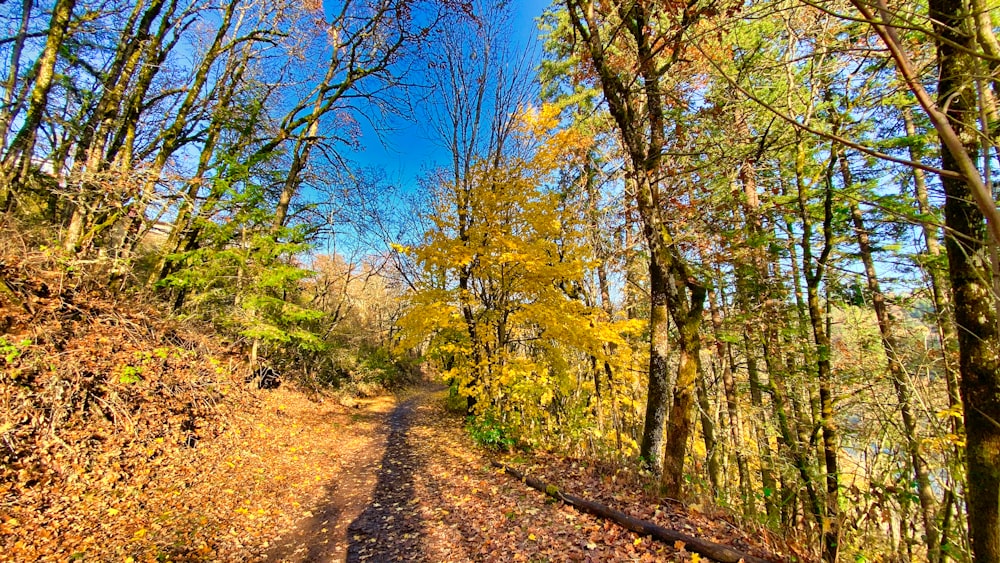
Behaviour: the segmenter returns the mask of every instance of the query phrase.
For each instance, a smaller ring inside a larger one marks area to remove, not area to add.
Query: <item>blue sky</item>
[[[430,131],[423,124],[410,121],[394,120],[391,131],[383,131],[381,135],[377,134],[368,123],[362,123],[361,150],[346,155],[364,168],[378,168],[384,171],[387,180],[408,190],[415,189],[417,180],[423,172],[445,162],[448,157],[447,153],[430,138]],[[512,2],[515,21],[515,27],[518,31],[517,41],[522,44],[537,39],[538,32],[536,20],[550,4],[552,0],[524,0]]]

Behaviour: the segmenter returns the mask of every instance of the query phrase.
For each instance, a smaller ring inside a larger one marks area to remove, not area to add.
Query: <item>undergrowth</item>
[[[473,440],[481,446],[495,451],[508,452],[512,451],[519,444],[512,429],[488,413],[477,416],[469,416],[466,420],[466,428]]]
[[[8,227],[0,235],[0,387],[0,552],[17,560],[84,557],[94,552],[107,554],[108,545],[123,546],[115,556],[130,557],[145,544],[158,545],[151,551],[175,557],[198,558],[199,545],[180,545],[168,532],[170,521],[191,516],[170,512],[161,516],[162,535],[148,528],[130,542],[116,536],[115,517],[139,510],[158,483],[158,468],[184,472],[197,465],[192,456],[199,444],[214,440],[231,426],[233,413],[253,409],[254,398],[242,384],[243,365],[235,354],[198,327],[162,318],[152,301],[134,293],[125,298],[106,288],[110,261],[77,261]]]

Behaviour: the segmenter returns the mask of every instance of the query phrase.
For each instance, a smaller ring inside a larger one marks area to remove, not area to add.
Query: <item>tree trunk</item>
[[[699,373],[696,379],[696,387],[698,410],[706,452],[707,472],[713,498],[718,498],[724,489],[721,469],[719,445],[716,438],[715,431],[716,421],[713,415],[704,373]],[[720,357],[720,361],[726,361]]]
[[[147,94],[154,80],[161,70],[169,54],[180,39],[182,34],[178,34],[164,44],[168,33],[176,24],[184,19],[184,15],[174,18],[180,0],[171,0],[164,10],[156,31],[144,44],[142,59],[143,63],[136,73],[135,83],[129,88],[128,96],[122,102],[122,107],[117,111],[112,133],[108,132],[109,142],[105,152],[105,158],[108,163],[113,163],[118,170],[130,173],[132,169],[137,129],[141,114],[146,110]]]
[[[774,475],[774,459],[771,444],[771,434],[768,430],[769,424],[763,401],[763,387],[760,377],[755,349],[757,343],[753,341],[749,331],[745,331],[744,340],[747,364],[747,370],[752,404],[755,413],[759,413],[760,419],[753,423],[760,460],[760,470],[762,493],[765,511],[769,524],[778,525],[780,516],[778,498],[779,491],[777,482]],[[749,502],[753,506],[752,497]]]
[[[128,198],[127,190],[119,190],[109,198],[100,195],[108,190],[94,186],[98,174],[111,164],[107,154],[107,141],[112,133],[115,120],[119,118],[123,108],[123,100],[138,68],[147,43],[156,42],[150,37],[149,30],[164,7],[165,0],[153,0],[147,8],[141,1],[135,5],[119,38],[119,44],[99,89],[101,94],[94,105],[83,107],[79,116],[81,123],[79,136],[76,141],[70,177],[73,184],[72,213],[64,244],[67,250],[74,250],[79,244],[84,232],[94,220],[93,215],[101,216],[103,200]],[[104,223],[109,227],[114,224],[117,217],[112,210],[112,218]],[[98,228],[93,228],[86,238],[92,241]],[[164,18],[169,17],[172,7]]]
[[[682,323],[677,321],[678,314],[673,315],[678,328],[678,346],[680,354],[677,376],[674,387],[673,400],[667,424],[666,445],[660,487],[663,494],[671,498],[678,498],[682,492],[684,463],[688,438],[691,426],[691,411],[693,406],[696,381],[700,374],[700,330],[702,307],[705,297],[705,289],[692,292],[692,307],[683,318]]]
[[[13,189],[13,185],[26,179],[22,176],[27,170],[32,158],[38,129],[42,122],[43,115],[47,108],[48,97],[55,78],[55,68],[59,52],[65,41],[76,0],[57,0],[53,8],[45,44],[37,64],[38,70],[29,100],[29,105],[22,124],[3,157],[0,164],[8,190]]]
[[[931,282],[931,289],[934,306],[949,399],[949,406],[953,407],[961,403],[959,388],[959,376],[953,357],[957,343],[949,293],[950,286],[947,277],[946,265],[942,263],[940,242],[936,226],[929,222],[923,221],[921,227],[925,242],[927,258],[923,265]],[[912,172],[914,183],[914,191],[919,213],[924,216],[930,216],[934,211],[930,204],[924,171],[915,167]],[[903,108],[902,115],[907,136],[913,138],[917,133],[910,108]],[[922,150],[911,144],[909,148],[910,159],[918,163],[923,157]],[[962,431],[958,419],[952,416],[952,420],[956,425],[952,431],[959,435]]]
[[[983,62],[987,65],[991,79],[990,83],[992,87],[994,99],[1000,99],[1000,45],[993,30],[992,15],[996,8],[996,3],[985,0],[970,0],[970,7],[974,20],[977,42],[987,56],[983,58]],[[996,135],[1000,132],[995,132],[992,138],[996,139]]]
[[[795,431],[789,416],[787,384],[779,352],[780,346],[779,330],[767,330],[763,343],[763,355],[767,364],[770,381],[769,391],[771,392],[773,410],[778,422],[778,428],[782,444],[787,452],[806,492],[805,502],[821,529],[823,520],[823,505],[817,490],[810,461],[806,449],[808,441],[804,443]],[[788,517],[787,511],[794,508],[791,504],[795,497],[784,490],[788,488],[783,481],[782,512],[783,522],[788,527],[792,527],[794,518]],[[765,323],[773,323],[775,327],[780,326],[781,312],[772,303],[765,311]]]
[[[163,8],[165,0],[153,0],[143,12],[144,2],[137,2],[133,9],[121,35],[112,61],[99,89],[101,95],[94,106],[83,108],[87,115],[81,115],[82,122],[74,158],[74,166],[77,170],[76,175],[81,175],[80,170],[85,167],[86,171],[92,174],[101,166],[106,166],[105,152],[106,138],[110,133],[113,122],[121,110],[122,100],[137,68],[143,52],[143,45],[150,40],[149,30]],[[75,179],[82,182],[80,178]]]
[[[644,420],[644,425],[640,447],[640,455],[653,469],[662,467],[662,460],[669,393],[668,368],[669,340],[669,323],[666,303],[667,299],[665,286],[666,282],[660,269],[655,269],[650,263],[650,285],[651,295],[649,324],[650,338],[646,410]]]
[[[730,438],[735,455],[738,472],[741,501],[744,507],[744,512],[749,515],[756,514],[748,467],[746,450],[743,440],[743,427],[739,409],[735,381],[732,368],[732,356],[731,345],[722,339],[723,331],[721,310],[717,291],[711,290],[708,295],[716,352],[721,364],[723,390],[726,402],[726,409],[729,419]]]
[[[286,226],[289,208],[292,200],[302,182],[302,173],[308,161],[310,151],[315,144],[319,126],[319,119],[322,115],[324,99],[319,98],[314,105],[310,120],[306,128],[299,136],[292,151],[292,162],[282,187],[272,223],[271,230],[272,236],[277,236],[281,228]]]
[[[0,99],[0,154],[5,147],[11,121],[16,113],[15,108],[15,93],[18,88],[19,71],[21,55],[26,39],[28,26],[31,19],[31,11],[34,5],[34,0],[22,0],[21,7],[21,19],[17,34],[12,47],[8,69],[8,76],[3,85],[2,99]],[[19,102],[23,102],[22,96],[17,96]]]
[[[839,491],[839,441],[838,430],[834,415],[835,392],[831,363],[831,348],[829,335],[825,327],[827,316],[820,301],[819,291],[833,244],[832,225],[832,168],[836,159],[836,153],[830,155],[830,165],[825,176],[823,232],[823,248],[814,261],[812,246],[813,225],[808,205],[808,188],[805,181],[804,163],[805,157],[804,143],[800,138],[796,144],[795,174],[801,225],[802,270],[806,281],[806,298],[816,357],[816,371],[819,384],[819,420],[822,436],[822,445],[821,449],[826,471],[826,496],[823,514],[818,516],[823,540],[823,560],[829,563],[835,563],[839,557],[840,524]]]
[[[224,47],[224,41],[232,28],[238,2],[231,2],[224,10],[212,41],[201,59],[191,82],[186,89],[186,93],[171,122],[161,133],[159,137],[162,142],[149,168],[148,175],[141,190],[131,205],[135,209],[128,214],[129,219],[125,227],[125,232],[133,235],[123,237],[119,250],[126,260],[140,237],[135,236],[146,217],[146,209],[155,196],[156,188],[163,170],[169,160],[187,141],[183,133],[188,124],[189,117],[201,99],[203,89],[218,58],[224,51],[232,46]],[[67,240],[65,245],[69,248],[76,245],[78,241]]]
[[[1000,400],[1000,345],[994,301],[986,224],[983,212],[976,206],[969,181],[942,174],[941,181],[946,195],[945,219],[949,232],[946,242],[960,356],[961,392],[965,418],[966,437],[968,518],[974,558],[979,562],[1000,562]],[[942,141],[941,165],[944,171],[955,172],[962,170],[961,158],[976,160],[978,152],[976,133],[976,98],[971,79],[975,72],[973,37],[967,30],[967,11],[960,0],[931,0],[929,8],[938,36],[938,62],[939,66],[938,103],[946,112],[952,128],[962,142],[965,154],[954,154],[954,148]]]
[[[666,362],[657,348],[658,332],[665,316],[655,310],[662,302],[678,329],[679,364],[665,438],[666,444],[661,481],[661,493],[676,498],[681,492],[685,452],[690,430],[700,350],[700,326],[706,291],[703,285],[692,275],[665,222],[660,197],[660,181],[665,125],[661,79],[667,69],[658,63],[649,35],[650,15],[645,4],[631,3],[618,4],[617,9],[629,38],[634,42],[642,93],[635,92],[605,57],[605,45],[596,15],[597,6],[591,1],[569,0],[567,5],[572,25],[584,38],[607,101],[629,158],[628,171],[634,182],[636,200],[649,253],[650,289],[652,305],[651,321],[649,392],[647,398],[647,412],[656,415],[661,407],[650,402],[662,401],[664,393],[659,387],[666,381]],[[646,420],[642,451],[652,456],[656,451],[655,437],[660,421],[655,417]],[[694,23],[686,19],[684,26]]]
[[[532,488],[588,513],[611,520],[625,528],[638,534],[650,536],[673,547],[678,541],[684,544],[684,549],[723,563],[768,563],[766,560],[741,552],[727,546],[699,539],[631,516],[602,504],[560,491],[557,487],[547,484],[540,480],[494,461],[492,465],[511,475]]]
[[[748,245],[751,254],[749,264],[736,268],[736,295],[742,309],[748,314],[758,305],[750,301],[750,295],[758,295],[765,306],[764,312],[758,311],[753,319],[745,324],[743,334],[751,399],[751,403],[762,419],[755,425],[760,461],[761,482],[766,513],[770,522],[776,525],[779,521],[778,484],[774,476],[774,462],[763,400],[763,389],[758,368],[756,351],[761,344],[754,335],[758,328],[763,328],[764,338],[777,342],[777,335],[780,328],[777,317],[769,321],[765,315],[774,302],[774,284],[770,279],[768,265],[768,253],[762,239],[764,232],[757,186],[756,162],[749,159],[741,164],[739,171],[739,180],[742,187],[741,202],[748,234],[747,239],[754,242]],[[780,359],[764,358],[768,365],[781,365]],[[776,345],[771,353],[778,354]],[[713,327],[715,324],[715,314],[713,310]]]

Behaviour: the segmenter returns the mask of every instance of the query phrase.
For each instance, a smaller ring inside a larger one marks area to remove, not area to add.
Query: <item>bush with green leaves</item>
[[[466,428],[470,435],[477,444],[492,450],[508,452],[513,450],[518,443],[512,428],[500,421],[489,412],[476,416],[469,416],[466,420]]]
[[[173,291],[175,307],[181,313],[205,318],[222,330],[261,345],[270,357],[296,357],[295,350],[316,352],[324,350],[327,345],[321,335],[323,312],[310,307],[303,295],[302,282],[313,273],[300,265],[299,258],[311,249],[309,226],[299,225],[274,229],[267,191],[255,177],[251,167],[229,163],[220,164],[213,191],[218,196],[214,202],[214,213],[201,215],[191,225],[198,233],[198,244],[192,248],[167,256],[171,271],[158,285]]]

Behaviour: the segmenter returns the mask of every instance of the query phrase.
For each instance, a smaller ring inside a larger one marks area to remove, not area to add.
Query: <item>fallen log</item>
[[[494,461],[492,465],[515,477],[530,487],[581,510],[613,521],[623,527],[638,534],[649,536],[659,541],[672,545],[682,541],[685,550],[696,553],[722,563],[772,563],[767,560],[744,553],[727,546],[704,540],[639,519],[599,503],[560,491],[557,487],[545,483],[537,478],[524,474],[501,463]]]

